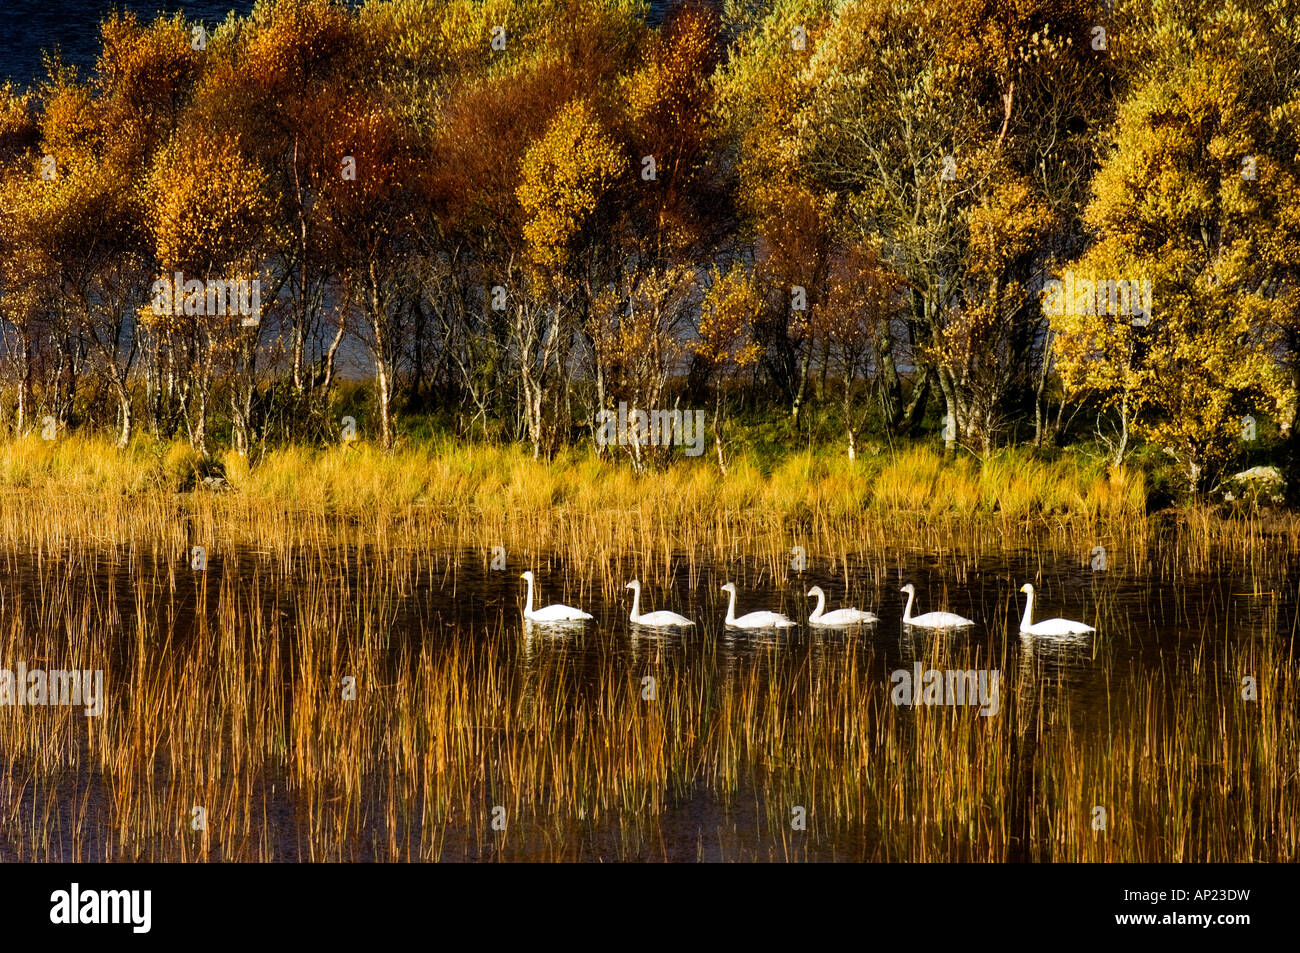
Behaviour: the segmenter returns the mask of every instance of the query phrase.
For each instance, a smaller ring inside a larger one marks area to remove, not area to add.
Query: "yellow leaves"
[[[37,118],[35,112],[35,95],[30,92],[19,93],[11,83],[0,84],[0,167],[34,143],[38,133]]]
[[[523,231],[533,262],[542,269],[553,273],[561,270],[566,263],[568,247],[596,210],[601,199],[614,184],[627,165],[615,145],[602,128],[592,108],[582,100],[575,99],[559,111],[540,138],[525,153],[516,195],[525,215]]]
[[[352,44],[357,42],[353,29],[354,21],[331,0],[279,0],[254,10],[254,25],[246,42],[241,69],[272,94],[292,95],[302,92],[301,86],[332,61],[347,54]]]
[[[609,285],[594,297],[586,325],[597,359],[604,370],[606,387],[636,400],[651,396],[661,388],[669,372],[684,350],[678,324],[695,283],[692,269],[684,266],[672,266],[629,275],[618,285]]]
[[[1013,178],[997,183],[981,201],[966,211],[970,273],[988,280],[1000,275],[1011,262],[1033,252],[1056,225],[1056,217],[1051,208],[1029,186],[1023,179]]]
[[[1256,297],[1246,259],[1231,249],[1208,263],[1192,241],[1192,248],[1164,243],[1142,255],[1117,242],[1101,242],[1072,267],[1077,274],[1095,278],[1141,278],[1152,282],[1152,316],[1148,326],[1133,326],[1130,316],[1105,314],[1069,314],[1053,318],[1055,363],[1068,392],[1077,396],[1093,394],[1112,406],[1126,405],[1134,432],[1161,446],[1182,462],[1191,481],[1229,460],[1236,449],[1242,414],[1285,405],[1290,391],[1276,360],[1280,352],[1273,335],[1276,325],[1265,317],[1271,303]]]
[[[1153,314],[1149,328],[1132,328],[1125,317],[1083,314],[1056,319],[1058,369],[1071,392],[1095,392],[1112,401],[1122,399],[1136,415],[1133,428],[1180,459],[1191,481],[1230,459],[1239,441],[1241,415],[1267,407],[1281,408],[1292,398],[1277,361],[1283,350],[1275,336],[1285,323],[1266,285],[1293,266],[1296,194],[1287,171],[1268,154],[1266,117],[1253,105],[1253,92],[1240,60],[1227,59],[1215,43],[1188,48],[1177,71],[1154,72],[1123,104],[1115,133],[1116,149],[1093,178],[1093,197],[1084,217],[1099,239],[1074,268],[1085,275],[1146,278],[1153,284]],[[1254,178],[1242,177],[1242,156],[1251,156]]]
[[[160,153],[149,174],[147,219],[154,238],[158,257],[165,268],[187,269],[199,273],[211,267],[245,260],[256,252],[259,240],[270,226],[272,209],[266,193],[267,175],[242,152],[237,137],[200,133],[191,129]]]
[[[391,55],[408,71],[432,82],[471,83],[502,76],[514,69],[568,61],[578,68],[593,68],[592,50],[614,62],[625,63],[647,27],[635,0],[395,0],[364,5],[360,17],[365,37],[376,42],[375,50]],[[493,49],[493,30],[504,27],[504,49]]]
[[[779,192],[797,177],[800,109],[813,85],[807,77],[810,53],[791,49],[790,28],[801,21],[807,28],[811,47],[823,15],[811,11],[805,19],[783,8],[770,15],[759,37],[747,43],[743,39],[713,80],[716,98],[713,109],[717,126],[729,129],[739,143],[737,196],[742,209],[752,218],[760,218],[779,202]]]
[[[697,340],[691,343],[692,351],[711,365],[742,368],[754,365],[762,350],[752,339],[753,324],[763,308],[763,299],[750,273],[737,266],[724,273],[715,266],[711,273],[711,281],[702,306]]]
[[[666,27],[666,33],[655,36],[650,46],[647,64],[629,78],[626,95],[631,116],[637,121],[652,119],[668,127],[700,122],[701,104],[708,94],[710,62],[717,37],[714,24],[702,11],[690,8],[680,8]]]
[[[1178,307],[1135,372],[1134,404],[1138,412],[1134,427],[1141,436],[1165,448],[1184,465],[1191,480],[1230,461],[1240,441],[1243,414],[1279,409],[1288,399],[1287,389],[1275,360],[1252,339],[1250,323],[1230,308],[1222,309],[1191,303],[1191,307]],[[1207,316],[1213,324],[1205,326]]]
[[[0,217],[14,253],[25,260],[27,268],[52,274],[84,272],[90,265],[90,259],[128,258],[138,251],[138,224],[131,199],[130,182],[122,170],[81,153],[74,153],[58,164],[58,177],[48,182],[39,177],[39,165],[8,177],[0,197]]]
[[[199,71],[201,54],[193,49],[187,26],[180,13],[169,19],[159,18],[147,25],[141,25],[133,13],[111,13],[101,24],[102,51],[98,63],[98,81],[105,91],[124,104],[165,104],[189,90]]]

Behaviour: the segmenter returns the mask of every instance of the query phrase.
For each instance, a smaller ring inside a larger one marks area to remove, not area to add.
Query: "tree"
[[[867,375],[878,362],[877,342],[888,339],[887,326],[894,321],[901,307],[902,279],[881,264],[879,250],[868,244],[845,249],[830,263],[827,297],[813,309],[811,320],[815,332],[827,342],[830,357],[838,362],[841,405],[849,460],[856,459],[858,436],[865,422],[866,411],[856,398],[855,385],[859,377]],[[877,366],[877,387],[884,385]]]
[[[185,282],[260,282],[268,232],[273,228],[272,209],[267,197],[267,178],[239,137],[199,122],[182,124],[174,140],[157,155],[148,177],[146,215],[159,265],[166,276],[179,272]],[[206,297],[201,306],[186,307],[183,313],[150,308],[142,314],[156,345],[159,363],[166,376],[158,382],[159,396],[177,399],[193,448],[207,453],[213,388],[221,372],[237,372],[239,388],[233,406],[247,405],[254,382],[256,347],[263,325],[246,326],[228,305],[208,310]],[[249,438],[247,417],[235,413],[236,447],[246,453]]]
[[[747,369],[753,367],[761,355],[761,347],[754,342],[753,325],[763,307],[763,299],[752,275],[742,266],[733,264],[726,272],[715,266],[710,272],[710,280],[703,300],[697,339],[690,344],[691,350],[704,368],[704,375],[713,381],[714,394],[713,433],[719,468],[725,476],[726,470],[722,439],[728,385]]]
[[[542,136],[531,145],[523,160],[517,195],[524,215],[523,234],[531,270],[526,283],[530,292],[513,307],[512,335],[518,351],[526,422],[535,457],[550,437],[545,411],[551,400],[548,390],[556,367],[567,359],[568,345],[574,330],[565,301],[572,284],[572,253],[625,167],[614,143],[605,132],[593,109],[582,100],[575,100],[559,111]]]
[[[1152,305],[1149,323],[1088,302],[1091,284],[1078,293],[1079,303],[1056,321],[1059,365],[1068,389],[1091,393],[1118,412],[1122,430],[1114,460],[1122,460],[1129,425],[1178,461],[1190,490],[1199,491],[1235,455],[1242,435],[1242,416],[1267,412],[1278,416],[1295,397],[1278,360],[1284,349],[1278,333],[1294,310],[1299,205],[1294,151],[1276,157],[1268,142],[1273,104],[1259,103],[1245,50],[1226,51],[1213,44],[1195,44],[1180,59],[1180,69],[1151,78],[1132,90],[1111,136],[1112,150],[1095,178],[1086,218],[1097,240],[1071,269],[1084,281],[1139,280],[1150,282]]]
[[[816,194],[831,193],[861,240],[879,239],[886,263],[906,280],[907,337],[921,395],[933,380],[954,423],[950,448],[960,436],[987,448],[1034,339],[1031,287],[1044,262],[1043,245],[1052,225],[1042,193],[1056,180],[1055,167],[1073,160],[1082,130],[1071,126],[1077,117],[1058,105],[1041,125],[1036,107],[1050,100],[1049,90],[1073,89],[1079,101],[1096,92],[1095,72],[1079,49],[1088,21],[1084,4],[960,2],[939,8],[925,3],[856,0],[826,12],[781,6],[743,42],[726,81],[743,122],[742,140],[756,203],[786,179],[800,182]],[[905,423],[901,401],[887,388],[887,426]],[[808,51],[800,55],[790,38],[802,12]]]

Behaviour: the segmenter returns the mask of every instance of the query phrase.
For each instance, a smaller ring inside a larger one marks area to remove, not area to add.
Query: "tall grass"
[[[269,450],[255,465],[227,450],[218,461],[205,461],[183,444],[138,439],[124,451],[99,438],[74,435],[47,442],[35,436],[0,443],[0,488],[41,487],[58,493],[109,491],[126,495],[192,487],[196,470],[205,476],[221,467],[234,489],[252,497],[317,509],[396,508],[409,505],[537,510],[554,507],[616,511],[649,503],[702,514],[766,507],[784,516],[817,513],[834,519],[867,511],[924,516],[998,514],[1015,519],[1041,514],[1125,517],[1143,512],[1146,492],[1140,475],[1123,472],[1111,477],[1099,461],[1078,457],[1046,462],[1023,451],[1010,451],[982,462],[963,457],[950,462],[925,444],[850,461],[843,456],[805,450],[791,451],[769,473],[748,457],[734,461],[724,476],[710,458],[681,458],[657,470],[637,473],[623,456],[571,449],[550,460],[535,460],[518,445],[468,444],[440,440],[387,453],[365,442],[325,448],[294,447]]]
[[[682,804],[716,802],[732,826],[701,832],[689,849],[710,856],[791,859],[825,856],[888,860],[1295,860],[1300,841],[1295,815],[1300,709],[1292,635],[1278,630],[1275,603],[1249,642],[1229,639],[1236,619],[1220,611],[1194,648],[1157,667],[1135,666],[1093,646],[1089,662],[1110,688],[1102,725],[1073,709],[1061,677],[1061,648],[1021,644],[1008,611],[975,640],[918,639],[902,650],[933,668],[995,668],[1006,674],[1000,716],[985,719],[975,709],[895,707],[880,657],[893,635],[810,636],[808,644],[733,644],[716,627],[718,596],[698,593],[699,641],[629,637],[622,627],[599,625],[582,636],[521,631],[514,598],[469,612],[452,600],[475,602],[484,570],[458,553],[320,522],[255,547],[222,543],[222,526],[194,513],[190,536],[216,538],[206,572],[190,571],[175,532],[108,543],[67,539],[58,547],[30,537],[12,502],[1,507],[0,659],[50,667],[104,668],[109,702],[99,719],[61,708],[0,708],[0,851],[7,860],[196,860],[679,857],[685,848],[663,831],[680,829]],[[551,592],[613,599],[636,554],[603,569],[547,574]],[[1129,643],[1128,622],[1103,581],[1098,609],[1109,644]],[[1287,586],[1285,553],[1253,557],[1261,590]],[[764,574],[764,554],[731,550],[733,571]],[[1239,698],[1242,673],[1258,678],[1258,702]],[[795,806],[807,811],[807,832],[789,827]],[[1092,829],[1096,806],[1107,808],[1107,830]],[[657,698],[642,697],[646,675],[656,679]],[[192,828],[195,806],[206,810],[206,829]]]
[[[173,447],[141,447],[96,461],[105,448],[75,440],[0,446],[0,600],[0,666],[104,669],[108,708],[96,719],[66,708],[0,708],[0,860],[695,858],[942,860],[1297,860],[1300,705],[1294,638],[1279,612],[1294,593],[1296,534],[1190,511],[1174,526],[1142,518],[1140,479],[1014,457],[946,465],[922,448],[854,465],[793,453],[770,474],[739,460],[724,478],[701,462],[646,475],[584,454],[540,464],[514,450],[445,446],[386,455],[368,448],[271,453],[254,468],[228,460],[229,492],[188,491],[202,462]],[[1083,662],[1106,686],[1103,724],[1065,688],[1063,648],[1021,644],[1008,606],[973,639],[895,643],[896,631],[737,645],[717,627],[720,574],[782,594],[804,589],[789,556],[795,544],[868,605],[924,556],[943,585],[997,577],[1010,549],[1028,573],[1086,563],[1092,545],[1108,547],[1112,570],[1095,576],[1095,613],[1105,634]],[[1255,608],[1246,642],[1235,636],[1240,617],[1225,606],[1185,606],[1206,615],[1192,645],[1152,667],[1105,648],[1138,640],[1122,587],[1144,580],[1147,602],[1179,599],[1179,583],[1207,571],[1234,579]],[[900,708],[889,703],[885,655],[899,650],[933,668],[996,668],[1005,674],[1001,715],[986,719],[970,708]],[[516,575],[489,573],[490,546],[504,545],[511,565],[543,569],[547,596],[614,608],[583,635],[536,635],[520,629]],[[635,574],[702,623],[690,639],[632,637],[620,623],[623,580]],[[700,810],[718,825],[683,839]],[[207,548],[207,571],[189,568],[192,546]],[[1257,678],[1258,700],[1241,699],[1241,676]],[[793,808],[807,810],[808,831],[791,830]],[[1107,809],[1107,830],[1092,829],[1097,806]],[[656,679],[656,700],[643,698],[646,676]]]

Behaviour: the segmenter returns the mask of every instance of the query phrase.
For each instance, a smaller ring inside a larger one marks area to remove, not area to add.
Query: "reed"
[[[1297,860],[1300,783],[1294,614],[1297,523],[1286,518],[1225,518],[1204,508],[1146,517],[1141,476],[1011,456],[947,463],[922,447],[857,462],[793,452],[769,472],[741,458],[723,478],[704,461],[638,474],[623,463],[574,452],[540,464],[515,449],[437,445],[383,454],[369,447],[273,451],[254,466],[235,456],[223,461],[229,492],[192,491],[206,462],[176,445],[139,445],[120,453],[86,438],[0,444],[0,664],[104,670],[107,709],[98,718],[64,707],[0,707],[0,860],[828,859],[921,860]],[[722,577],[771,594],[791,614],[806,615],[794,547],[863,608],[891,597],[902,577],[925,568],[939,609],[950,587],[1005,586],[1009,563],[1066,593],[1086,575],[1102,638],[1078,666],[1068,651],[1021,643],[1010,602],[974,638],[899,641],[896,630],[769,643],[720,631]],[[996,668],[1005,676],[1002,714],[986,719],[970,708],[901,708],[888,701],[888,658],[939,668]],[[555,599],[608,607],[582,638],[527,636],[519,626],[517,573],[489,569],[497,545],[511,568],[538,569]],[[635,575],[657,590],[655,603],[701,620],[688,638],[629,636],[623,582]],[[1141,604],[1188,620],[1190,645],[1152,666],[1126,591],[1138,586]],[[1067,675],[1085,669],[1107,701],[1101,711],[1072,710]],[[1209,573],[1235,582],[1192,610],[1181,590]],[[1108,572],[1086,572],[1096,545],[1108,550]],[[1242,676],[1256,678],[1258,700],[1241,699]],[[192,547],[205,547],[207,570],[190,568]],[[794,808],[806,810],[807,831],[791,830]],[[1093,831],[1094,808],[1106,808],[1107,830]],[[701,831],[697,811],[722,821]]]

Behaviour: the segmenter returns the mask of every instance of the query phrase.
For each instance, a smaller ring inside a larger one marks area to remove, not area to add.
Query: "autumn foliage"
[[[719,465],[736,415],[756,413],[829,436],[855,458],[866,446],[937,433],[949,449],[986,454],[1004,443],[1089,443],[1120,464],[1143,443],[1164,455],[1197,491],[1252,454],[1241,423],[1249,418],[1294,466],[1300,363],[1300,0],[1097,4],[1083,0],[768,0],[744,4],[675,3],[651,26],[645,5],[628,0],[261,0],[250,15],[207,24],[110,14],[97,67],[84,77],[53,58],[32,89],[0,88],[0,310],[4,420],[19,435],[43,422],[113,430],[124,446],[139,426],[207,452],[224,443],[251,454],[277,442],[336,438],[341,378],[364,378],[363,430],[387,447],[400,439],[402,415],[430,414],[457,431],[526,441],[536,456],[590,436],[596,410],[618,404],[710,406]],[[199,279],[258,279],[263,290],[260,323],[150,311],[149,284],[175,271]],[[1043,289],[1066,273],[1151,282],[1151,321],[1084,307],[1048,314]]]

